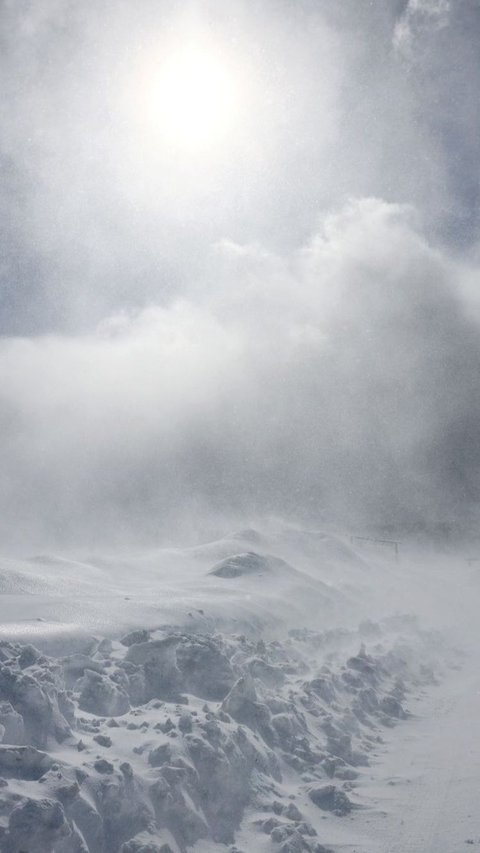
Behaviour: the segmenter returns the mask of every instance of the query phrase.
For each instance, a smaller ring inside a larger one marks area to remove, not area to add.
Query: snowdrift
[[[1,560],[0,709],[0,849],[8,853],[183,853],[187,850],[274,853],[321,853],[336,846],[329,820],[342,821],[367,805],[361,781],[390,727],[409,718],[409,697],[437,683],[459,659],[450,640],[430,626],[426,631],[413,616],[384,614],[422,598],[439,617],[442,601],[452,612],[459,585],[433,583],[439,568],[432,565],[418,576],[415,567],[354,552],[347,537],[289,530],[269,534],[248,530],[197,547],[118,556],[35,557],[29,560]]]

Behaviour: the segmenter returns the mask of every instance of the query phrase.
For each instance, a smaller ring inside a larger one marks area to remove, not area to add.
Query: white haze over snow
[[[135,312],[120,312],[87,334],[4,339],[0,347],[0,383],[2,391],[2,536],[7,541],[109,542],[165,537],[177,524],[208,524],[208,517],[247,519],[269,514],[311,522],[327,514],[328,519],[405,526],[454,522],[464,525],[478,500],[478,423],[480,400],[478,324],[460,290],[467,291],[471,272],[430,247],[416,230],[410,210],[371,199],[350,203],[340,214],[328,217],[308,245],[284,258],[257,247],[224,242],[216,247],[217,278],[203,294]]]

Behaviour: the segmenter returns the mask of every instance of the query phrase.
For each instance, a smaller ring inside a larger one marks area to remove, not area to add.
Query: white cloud
[[[3,339],[0,348],[2,403],[0,476],[4,485],[0,499],[1,534],[4,542],[108,542],[150,539],[169,534],[188,520],[227,515],[245,518],[272,512],[314,521],[322,507],[341,520],[354,517],[378,523],[460,518],[478,501],[480,450],[476,436],[480,395],[478,328],[466,318],[457,288],[463,272],[447,258],[429,247],[414,226],[410,209],[365,198],[328,217],[306,248],[282,258],[261,248],[226,245],[216,249],[224,255],[223,277],[192,301],[115,316],[90,335]]]

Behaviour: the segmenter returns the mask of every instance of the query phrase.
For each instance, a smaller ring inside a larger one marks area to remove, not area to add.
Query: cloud
[[[234,0],[223,11],[216,2],[72,3],[68,0],[0,4],[0,101],[3,111],[0,157],[6,178],[0,193],[0,207],[7,226],[0,247],[1,309],[0,532],[6,544],[151,541],[215,519],[246,519],[272,513],[316,523],[321,514],[362,526],[431,524],[474,517],[478,503],[478,304],[474,252],[478,234],[480,126],[476,101],[480,80],[478,7],[475,3],[413,0],[278,3],[268,0],[260,8]],[[160,58],[185,34],[185,27],[219,48],[242,79],[242,120],[223,150],[186,158],[161,143],[142,113],[142,97]]]
[[[27,0],[0,4],[0,102],[2,109],[0,161],[6,177],[0,192],[0,208],[8,227],[0,238],[1,330],[4,334],[87,329],[121,308],[139,309],[153,302],[167,304],[174,294],[188,296],[208,267],[208,245],[228,238],[239,244],[259,244],[274,252],[295,251],[311,234],[318,211],[336,209],[350,196],[375,196],[415,206],[422,214],[428,236],[449,245],[469,247],[478,233],[478,165],[480,133],[475,98],[480,84],[478,7],[462,0],[449,8],[443,0],[370,2],[359,0],[251,4],[233,0],[224,8],[213,2],[162,2],[74,3],[69,0]],[[159,125],[147,117],[160,61],[187,35],[218,50],[239,82],[238,122],[226,145],[188,155],[165,144]],[[391,46],[394,30],[399,41],[411,51],[410,62]]]
[[[472,275],[424,241],[412,209],[364,198],[323,219],[316,234],[304,247],[283,257],[256,246],[222,245],[215,247],[217,278],[193,300],[173,300],[171,305],[115,315],[88,335],[3,339],[0,348],[1,425],[0,430],[2,494],[0,500],[1,540],[17,548],[26,543],[76,545],[152,542],[194,526],[282,514],[314,525],[324,513],[341,524],[415,526],[446,521],[463,525],[478,507],[480,450],[476,426],[480,417],[479,332],[460,294],[463,279]]]
[[[407,58],[412,58],[416,52],[422,45],[422,40],[432,32],[440,30],[448,26],[450,18],[451,8],[450,0],[408,0],[406,7],[395,25],[393,41],[395,48]]]

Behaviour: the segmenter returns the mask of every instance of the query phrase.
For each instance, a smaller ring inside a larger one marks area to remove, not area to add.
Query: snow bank
[[[28,850],[37,853],[177,853],[204,843],[207,849],[256,850],[320,852],[326,850],[321,817],[328,810],[340,818],[362,803],[354,785],[386,729],[406,716],[408,692],[435,679],[440,653],[438,638],[421,632],[410,617],[365,624],[353,631],[296,629],[281,640],[251,638],[236,634],[186,632],[182,628],[137,631],[117,641],[94,639],[88,652],[51,657],[29,645],[4,641],[0,644],[1,738],[0,752],[0,847],[6,853]]]

